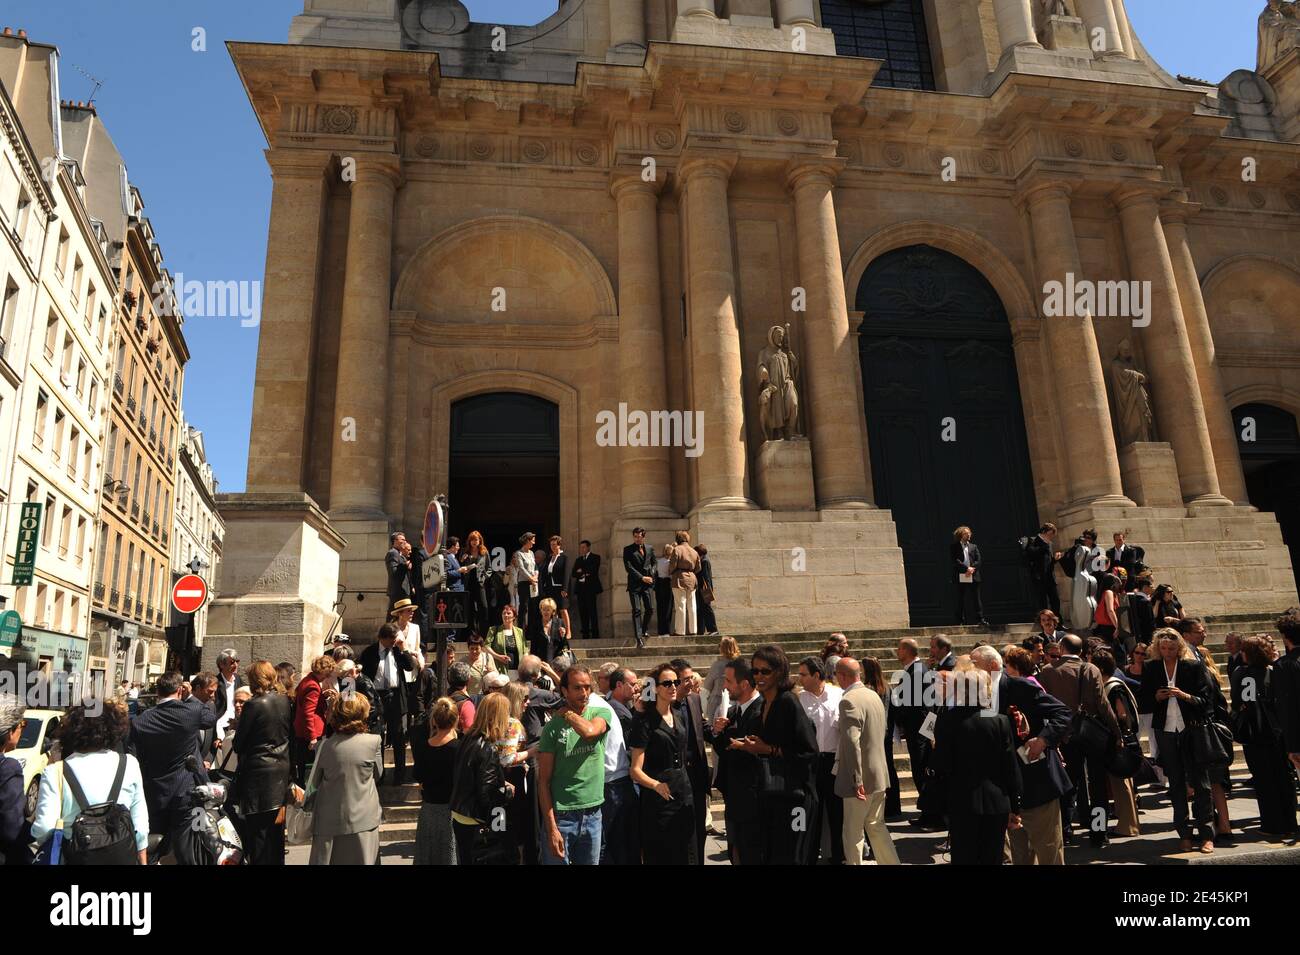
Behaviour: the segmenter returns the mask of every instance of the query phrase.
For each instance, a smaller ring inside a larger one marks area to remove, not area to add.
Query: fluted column
[[[644,0],[610,0],[609,14],[610,18],[610,46],[615,49],[645,48],[646,42],[644,8]]]
[[[734,159],[722,157],[701,157],[689,159],[679,168],[687,219],[687,247],[684,259],[687,275],[690,347],[694,407],[704,412],[704,451],[697,461],[697,508],[741,508],[755,506],[744,496],[747,453],[742,389],[742,360],[735,304],[736,294],[728,204],[728,183]]]
[[[1143,331],[1145,357],[1154,380],[1153,405],[1161,437],[1173,446],[1184,501],[1200,503],[1228,503],[1221,493],[1189,335],[1182,310],[1174,268],[1160,219],[1158,199],[1149,189],[1134,189],[1116,195],[1132,279],[1151,283],[1149,327]]]
[[[330,516],[378,518],[383,516],[382,503],[385,467],[386,419],[394,196],[400,177],[400,162],[392,156],[357,157],[356,178],[352,185],[333,427],[333,449],[330,482]],[[349,418],[355,423],[354,433],[346,432],[342,421]]]
[[[994,10],[1003,52],[1019,45],[1038,45],[1038,40],[1034,26],[1031,4],[1032,0],[994,0]]]
[[[1221,493],[1235,503],[1249,505],[1249,500],[1240,458],[1236,431],[1217,363],[1210,323],[1195,262],[1190,249],[1186,228],[1187,209],[1182,205],[1161,210],[1161,215],[1190,343],[1216,467]]]
[[[1124,496],[1103,371],[1091,315],[1043,317],[1052,363],[1053,390],[1058,399],[1057,417],[1061,427],[1066,460],[1064,470],[1069,504],[1096,503],[1133,504]],[[1082,274],[1070,206],[1070,189],[1065,183],[1047,182],[1030,188],[1022,197],[1029,211],[1035,250],[1036,271],[1040,283],[1066,282],[1069,274],[1081,279]]]
[[[249,492],[287,491],[300,492],[305,488],[305,464],[312,396],[310,355],[314,338],[326,193],[326,174],[331,158],[328,154],[304,150],[274,149],[266,154],[274,176],[264,282],[263,312],[259,340],[246,486]]]
[[[667,399],[657,213],[658,183],[643,181],[639,170],[616,177],[610,186],[618,211],[619,376],[621,401],[626,402],[630,411],[682,410],[670,408]],[[669,447],[634,447],[626,444],[621,450],[621,474],[622,514],[631,517],[672,516]]]
[[[776,0],[777,22],[781,25],[803,25],[816,26],[816,20],[812,0]]]
[[[804,373],[801,377],[805,421],[813,455],[815,495],[820,506],[867,505],[868,493],[864,465],[863,421],[844,421],[843,395],[855,387],[854,366],[859,362],[850,331],[832,189],[840,169],[829,160],[794,166],[788,171],[788,184],[794,196],[799,278],[806,294],[803,346],[805,350]]]
[[[1096,52],[1103,54],[1123,54],[1123,42],[1114,0],[1077,0],[1080,17],[1084,20],[1089,36],[1090,47]],[[1093,33],[1099,29],[1103,31],[1105,39],[1105,47],[1099,52],[1093,44]]]

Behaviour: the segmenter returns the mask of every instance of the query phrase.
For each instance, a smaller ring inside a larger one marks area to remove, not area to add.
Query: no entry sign
[[[199,609],[207,599],[207,584],[199,576],[191,574],[182,577],[175,583],[172,593],[172,602],[177,611],[184,613],[193,613]]]

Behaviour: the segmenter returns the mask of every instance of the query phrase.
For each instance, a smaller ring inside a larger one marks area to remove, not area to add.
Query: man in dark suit
[[[951,640],[946,635],[936,635],[931,638],[930,645],[930,657],[928,665],[928,669],[938,672],[952,671],[956,664],[956,658]]]
[[[1013,706],[1024,718],[1017,731],[1031,761],[1021,765],[1022,781],[1021,828],[1009,831],[1007,861],[1020,865],[1064,865],[1064,847],[1060,799],[1074,788],[1057,749],[1069,733],[1072,717],[1070,708],[1027,679],[1009,676],[1004,670],[1000,655],[992,646],[974,648],[970,656],[976,666],[989,672],[993,679],[994,699],[999,713],[1010,716]],[[1008,653],[1018,655],[1017,668],[1025,672],[1033,665],[1031,652],[1022,648],[1015,648]]]
[[[1143,562],[1145,555],[1143,548],[1126,544],[1126,533],[1118,532],[1113,535],[1114,546],[1105,552],[1111,568],[1123,568],[1125,572],[1126,590],[1135,589],[1138,574],[1145,566]]]
[[[189,682],[191,697],[202,705],[212,708],[218,681],[215,675],[209,672],[199,672]],[[206,768],[211,768],[211,762],[215,753],[216,731],[215,722],[212,727],[199,732],[199,751]]]
[[[600,556],[591,551],[591,544],[589,540],[582,540],[579,545],[579,555],[574,562],[569,589],[577,597],[582,639],[599,639],[599,620],[597,614],[597,598],[603,589],[599,576]]]
[[[405,755],[404,719],[409,708],[406,687],[405,672],[413,669],[413,661],[393,625],[385,624],[379,629],[377,642],[365,648],[360,658],[361,671],[373,681],[384,712],[384,745],[393,747],[396,785],[404,782]]]
[[[1110,732],[1113,745],[1117,748],[1122,744],[1122,734],[1104,689],[1104,679],[1096,665],[1082,661],[1083,642],[1078,636],[1068,635],[1060,640],[1061,656],[1053,665],[1042,670],[1037,677],[1044,690],[1067,706],[1073,714],[1082,713],[1097,717]],[[1074,791],[1061,800],[1062,824],[1067,845],[1072,842],[1072,819],[1078,809],[1080,824],[1088,829],[1091,844],[1095,847],[1107,846],[1106,812],[1109,802],[1107,776],[1103,756],[1086,754],[1072,738],[1061,747],[1067,770],[1074,785]]]
[[[412,562],[406,551],[409,546],[403,532],[394,532],[390,537],[390,548],[385,558],[388,603],[389,607],[398,600],[412,597],[410,573],[412,568]]]
[[[1296,770],[1300,771],[1300,608],[1290,608],[1277,622],[1276,627],[1282,636],[1286,653],[1274,663],[1274,676],[1271,682],[1271,695],[1282,732],[1285,751]]]
[[[929,713],[926,697],[928,682],[925,663],[919,659],[919,649],[915,640],[909,637],[900,640],[896,652],[903,669],[902,679],[893,687],[890,710],[894,715],[894,723],[902,732],[907,748],[912,777],[918,793],[918,807],[922,810],[919,818],[909,820],[909,824],[926,828],[942,828],[944,815],[939,807],[924,799],[931,742],[919,732]]]
[[[618,720],[623,731],[624,739],[630,734],[634,717],[632,712],[638,687],[636,672],[626,668],[618,668],[611,673],[609,679],[609,690],[606,699]]]
[[[973,601],[972,620],[983,626],[989,625],[984,615],[980,593],[982,559],[978,546],[972,541],[972,532],[969,527],[963,526],[958,529],[950,547],[950,555],[957,593],[957,625],[964,625],[967,621],[967,603]]]
[[[762,865],[763,840],[760,826],[758,757],[732,747],[733,741],[759,735],[762,725],[763,701],[754,686],[749,660],[742,657],[727,662],[724,671],[724,685],[732,702],[725,717],[719,717],[705,729],[705,736],[714,746],[717,756],[717,773],[714,784],[723,795],[725,803],[725,819],[728,851],[732,865]]]
[[[199,750],[199,734],[216,726],[216,715],[212,708],[193,698],[182,699],[183,676],[173,671],[160,677],[155,687],[156,705],[131,720],[128,748],[139,762],[152,834],[172,835],[173,847],[181,864],[193,864],[189,851],[189,839],[180,836],[189,826],[190,794],[195,787],[209,781]]]
[[[1038,609],[1050,609],[1060,618],[1060,601],[1054,573],[1055,564],[1061,559],[1062,553],[1054,549],[1054,541],[1057,534],[1057,526],[1049,522],[1042,525],[1036,536],[1027,540],[1022,547]]]
[[[704,865],[704,852],[709,814],[709,796],[711,788],[711,771],[708,764],[701,696],[699,691],[700,681],[689,662],[683,659],[675,659],[671,664],[682,683],[682,690],[675,705],[682,715],[687,727],[686,768],[694,799],[696,851],[696,864]]]
[[[653,610],[651,595],[654,587],[655,565],[654,555],[645,544],[646,530],[637,526],[633,531],[633,543],[626,546],[623,552],[623,562],[627,577],[627,588],[631,605],[635,637],[638,648],[643,648]]]

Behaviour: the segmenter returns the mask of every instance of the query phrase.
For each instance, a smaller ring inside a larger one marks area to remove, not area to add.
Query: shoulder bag
[[[1075,713],[1071,724],[1070,741],[1074,743],[1088,756],[1097,758],[1106,756],[1113,747],[1113,737],[1111,731],[1098,717],[1085,713],[1082,708],[1085,669],[1087,665],[1080,660],[1078,687],[1080,709]]]

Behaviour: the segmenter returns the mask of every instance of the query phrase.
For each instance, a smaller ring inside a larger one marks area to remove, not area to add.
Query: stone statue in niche
[[[1257,71],[1262,73],[1293,49],[1300,45],[1300,7],[1295,0],[1268,0],[1267,6],[1259,18]]]
[[[1111,375],[1121,447],[1137,442],[1150,442],[1154,440],[1154,421],[1147,383],[1147,377],[1136,365],[1131,344],[1127,338],[1118,345],[1116,357],[1111,364]]]
[[[1071,16],[1070,12],[1066,4],[1065,0],[1041,0],[1044,18],[1055,16]]]
[[[799,404],[797,385],[798,375],[798,362],[789,345],[789,325],[771,327],[767,337],[768,345],[760,352],[758,361],[759,399],[759,420],[766,440],[785,440],[796,436]]]

